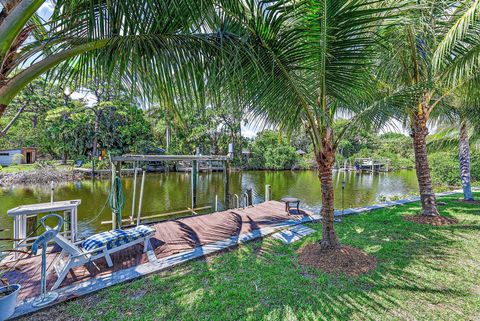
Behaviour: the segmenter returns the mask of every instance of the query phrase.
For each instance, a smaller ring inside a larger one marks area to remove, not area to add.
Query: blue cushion
[[[144,225],[139,225],[139,226],[126,230],[117,229],[115,230],[103,232],[89,237],[83,241],[82,246],[84,250],[89,251],[106,246],[108,250],[120,246],[150,235],[155,233],[155,229]]]

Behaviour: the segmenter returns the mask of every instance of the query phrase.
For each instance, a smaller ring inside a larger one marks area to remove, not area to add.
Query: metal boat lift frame
[[[218,161],[223,163],[224,201],[227,207],[229,206],[229,168],[230,162],[233,158],[233,144],[229,144],[228,151],[228,155],[200,155],[199,151],[194,155],[152,155],[130,154],[119,156],[111,156],[112,183],[116,176],[121,177],[121,168],[123,163],[128,162],[133,163],[135,168],[134,175],[134,187],[132,205],[132,219],[134,215],[134,207],[136,200],[136,192],[137,168],[139,163],[170,161],[188,161],[192,162],[191,179],[191,211],[193,212],[197,205],[197,185],[199,168],[198,167],[199,162],[206,161]],[[143,198],[143,190],[145,175],[145,170],[142,174],[142,179],[139,204],[137,216],[137,226],[140,222],[142,198]],[[112,212],[112,228],[118,226],[117,217]]]

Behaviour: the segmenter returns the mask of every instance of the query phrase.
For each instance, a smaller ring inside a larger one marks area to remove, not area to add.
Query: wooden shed
[[[3,150],[0,150],[0,166],[9,166],[13,164],[31,164],[35,163],[37,156],[37,149],[33,147],[24,147],[20,148]],[[22,157],[16,156],[17,155],[22,155]]]

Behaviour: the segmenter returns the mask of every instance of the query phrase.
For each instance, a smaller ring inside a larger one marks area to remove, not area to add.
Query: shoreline
[[[48,184],[53,181],[55,183],[60,183],[74,181],[83,180],[84,175],[80,173],[76,173],[71,170],[62,169],[58,169],[54,167],[50,167],[46,168],[42,168],[25,171],[11,172],[2,173],[0,170],[0,187],[3,188],[10,187],[16,185],[27,185]]]

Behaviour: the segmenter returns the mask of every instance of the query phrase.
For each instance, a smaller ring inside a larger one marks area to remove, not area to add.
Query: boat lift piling
[[[137,180],[138,169],[137,166],[137,162],[134,162],[134,181],[133,188],[132,207],[130,220],[132,225],[135,213],[136,196]]]
[[[142,176],[140,193],[138,209],[137,216],[137,226],[140,225],[141,214],[142,210],[142,206],[144,189],[145,179],[146,172],[144,169],[142,172]]]

